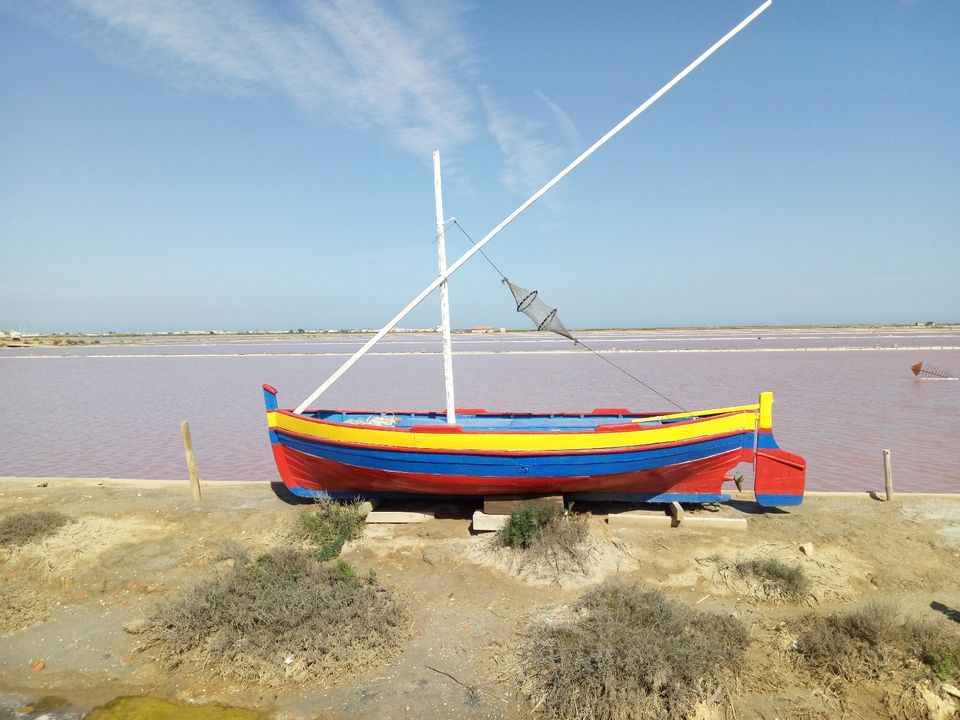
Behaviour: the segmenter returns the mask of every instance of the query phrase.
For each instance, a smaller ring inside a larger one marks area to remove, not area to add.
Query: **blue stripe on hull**
[[[761,506],[770,507],[782,507],[797,506],[801,504],[803,499],[803,495],[766,494],[760,493],[755,493],[756,500]]]
[[[271,431],[279,443],[300,452],[349,466],[397,472],[483,477],[524,477],[553,478],[610,475],[648,470],[694,461],[742,448],[753,448],[753,432],[661,448],[624,452],[600,452],[585,454],[570,454],[523,456],[489,455],[419,451],[400,451],[336,445]]]
[[[780,449],[772,432],[760,432],[758,434],[757,445],[758,449]]]
[[[566,494],[565,497],[571,500],[577,500],[595,502],[657,503],[716,503],[729,501],[730,496],[722,493],[630,493],[580,492]]]
[[[620,493],[582,492],[565,494],[565,499],[598,502],[610,502],[668,504],[673,502],[686,503],[707,503],[726,502],[730,499],[729,495],[716,493]],[[288,488],[291,493],[299,497],[319,499],[353,500],[358,498],[365,499],[431,499],[448,500],[453,496],[447,495],[428,495],[413,493],[344,492],[330,492],[294,486]],[[477,496],[462,496],[476,501]]]

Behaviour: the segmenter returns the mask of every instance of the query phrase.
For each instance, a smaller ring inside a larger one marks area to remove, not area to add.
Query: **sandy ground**
[[[76,519],[53,537],[0,555],[4,628],[0,626],[0,717],[37,717],[36,713],[14,713],[49,695],[68,703],[57,717],[74,717],[117,696],[147,694],[188,702],[218,702],[261,709],[277,718],[521,718],[531,711],[516,694],[511,670],[518,631],[530,620],[577,598],[585,588],[613,575],[663,588],[670,596],[706,610],[733,615],[750,625],[752,641],[733,708],[740,718],[799,718],[839,716],[838,699],[811,684],[790,659],[789,619],[801,613],[851,607],[872,599],[894,600],[911,616],[926,617],[951,632],[960,618],[960,496],[900,495],[890,504],[865,494],[816,494],[790,511],[760,512],[746,493],[712,516],[747,518],[748,531],[634,528],[606,522],[608,506],[587,506],[596,559],[587,574],[566,577],[561,584],[542,578],[520,576],[488,549],[489,535],[471,535],[469,517],[477,506],[466,503],[432,504],[438,519],[421,524],[368,526],[364,538],[347,545],[342,556],[362,572],[371,567],[408,602],[414,617],[412,638],[399,659],[328,687],[306,686],[274,691],[231,685],[193,668],[167,673],[138,649],[138,636],[122,631],[123,625],[146,618],[159,599],[217,571],[220,545],[230,539],[255,552],[270,548],[281,527],[310,506],[287,504],[265,483],[207,483],[201,503],[194,503],[185,482],[0,478],[0,517],[25,509],[54,508]],[[773,556],[801,564],[814,582],[811,596],[799,603],[770,598],[725,569],[725,561]],[[898,699],[939,692],[937,688],[908,687],[896,676],[861,686],[844,707],[851,717],[890,717]],[[941,693],[944,718],[956,707]],[[814,543],[811,557],[800,552],[801,543]]]

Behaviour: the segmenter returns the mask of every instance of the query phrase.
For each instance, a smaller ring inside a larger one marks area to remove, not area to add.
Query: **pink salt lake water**
[[[186,476],[178,423],[189,419],[201,478],[210,479],[276,480],[277,476],[266,433],[260,385],[265,382],[279,387],[281,406],[294,407],[367,338],[357,335],[305,340],[292,338],[242,339],[50,348],[0,348],[0,476],[181,478]],[[909,370],[919,360],[960,373],[960,331],[937,330],[793,330],[710,330],[583,333],[582,341],[598,350],[617,350],[609,357],[684,407],[695,409],[752,403],[762,389],[775,391],[774,429],[781,446],[808,458],[808,489],[831,490],[877,489],[883,485],[881,448],[892,448],[896,488],[902,491],[960,492],[960,381],[918,381]],[[670,411],[668,404],[596,358],[560,338],[529,333],[454,336],[457,406],[516,411],[588,411],[595,407],[626,407],[639,411]],[[380,410],[440,409],[444,405],[441,357],[436,335],[390,335],[317,402],[320,407]]]

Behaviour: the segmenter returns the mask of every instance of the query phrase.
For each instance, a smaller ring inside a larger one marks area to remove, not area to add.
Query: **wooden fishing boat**
[[[278,409],[276,388],[264,384],[270,438],[276,463],[286,486],[296,495],[346,497],[466,496],[564,494],[575,498],[651,502],[716,502],[728,500],[721,487],[741,461],[753,464],[756,500],[763,506],[799,505],[804,493],[805,462],[802,457],[780,450],[772,433],[772,393],[762,393],[757,404],[695,412],[654,415],[634,414],[624,409],[598,409],[584,414],[523,414],[457,410],[457,425],[448,424],[444,413],[385,413],[318,410],[301,413]]]
[[[625,409],[600,408],[586,413],[491,413],[474,409],[457,409],[455,404],[447,279],[519,215],[761,13],[771,4],[768,0],[548,182],[449,267],[446,262],[439,151],[433,151],[439,275],[295,409],[279,409],[275,387],[263,385],[271,445],[282,480],[295,495],[318,497],[476,496],[562,494],[575,498],[657,502],[714,502],[726,500],[722,486],[741,462],[752,463],[756,498],[761,505],[788,506],[802,502],[805,478],[805,459],[780,449],[772,433],[772,393],[762,393],[757,404],[698,411],[632,413]],[[366,412],[312,409],[315,400],[434,290],[439,288],[446,405],[441,412]],[[515,299],[517,310],[530,316],[538,330],[555,332],[575,342],[647,387],[651,387],[579,341],[558,319],[557,310],[500,275]]]

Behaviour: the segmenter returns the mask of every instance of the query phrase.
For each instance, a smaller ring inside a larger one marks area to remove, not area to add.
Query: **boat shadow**
[[[270,482],[271,490],[278,499],[287,504],[292,505],[314,504],[316,500],[312,498],[298,496],[291,492],[283,482]]]
[[[482,500],[468,497],[461,498],[399,499],[383,499],[376,503],[377,510],[388,511],[429,512],[437,519],[470,519],[474,511],[482,508]],[[639,510],[656,511],[669,515],[669,510],[666,505],[658,503],[630,503],[606,501],[574,501],[566,506],[578,513],[585,512],[596,515],[607,515]],[[790,510],[773,507],[764,507],[752,500],[731,499],[719,505],[746,515],[790,515]],[[317,499],[293,494],[282,482],[273,482],[270,489],[278,499],[289,505],[301,505],[314,504]],[[685,509],[692,510],[705,507],[699,504],[684,504]]]
[[[380,499],[373,497],[375,509],[379,511],[396,512],[421,512],[431,514],[437,519],[447,519],[470,520],[474,511],[482,508],[482,501],[478,499],[466,498],[426,498],[422,499],[408,498]],[[278,499],[289,505],[311,505],[317,502],[316,498],[299,496],[290,491],[283,482],[271,482],[271,490]],[[366,499],[362,493],[356,496],[360,499]]]
[[[732,499],[722,504],[744,514],[755,515],[787,515],[791,514],[788,509],[776,507],[768,507],[762,506],[754,500],[748,500]]]
[[[950,620],[956,623],[960,623],[960,610],[955,609],[937,601],[933,601],[930,605],[931,609],[935,610],[943,615]]]

